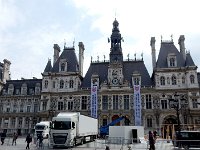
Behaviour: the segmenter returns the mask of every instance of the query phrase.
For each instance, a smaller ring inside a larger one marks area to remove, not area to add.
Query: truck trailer
[[[84,115],[81,115],[80,112],[62,112],[57,115],[57,116],[52,118],[52,120],[50,124],[49,141],[49,146],[54,148],[55,147],[73,147],[77,144],[82,144],[86,142],[86,138],[92,141],[97,137],[98,131],[98,120],[94,118],[89,117]]]

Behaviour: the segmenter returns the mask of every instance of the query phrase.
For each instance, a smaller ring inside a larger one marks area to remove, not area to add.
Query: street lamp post
[[[187,103],[187,102],[183,95],[182,95],[180,99],[179,100],[180,95],[179,95],[176,93],[175,92],[174,99],[170,98],[172,99],[169,99],[169,104],[170,108],[174,108],[176,112],[177,120],[178,128],[177,126],[178,133],[178,137],[180,134],[181,129],[180,120],[180,111],[181,109],[186,107]]]

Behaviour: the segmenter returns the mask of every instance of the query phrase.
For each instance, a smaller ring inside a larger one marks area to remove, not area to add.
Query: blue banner
[[[134,112],[135,116],[135,126],[141,126],[142,125],[141,118],[141,98],[140,89],[140,85],[134,85],[134,108],[135,114]]]
[[[97,118],[97,111],[98,107],[97,98],[97,85],[93,85],[92,83],[91,90],[91,117],[96,118]]]

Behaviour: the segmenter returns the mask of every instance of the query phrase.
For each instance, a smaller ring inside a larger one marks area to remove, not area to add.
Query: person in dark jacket
[[[29,145],[32,141],[32,138],[30,134],[28,134],[26,138],[26,141],[24,141],[28,143],[27,144],[26,149],[30,149]]]
[[[155,150],[155,141],[153,133],[150,131],[149,132],[149,143],[150,147],[149,150]]]
[[[6,132],[5,131],[1,133],[1,145],[5,144],[4,143],[4,141],[6,137]]]

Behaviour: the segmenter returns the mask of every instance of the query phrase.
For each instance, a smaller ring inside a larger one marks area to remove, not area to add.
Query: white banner
[[[91,117],[96,118],[97,118],[97,111],[98,107],[97,100],[97,85],[93,85],[92,83],[91,90]]]
[[[142,125],[141,118],[141,98],[140,89],[140,85],[134,85],[134,103],[135,117],[135,126],[141,126]]]

